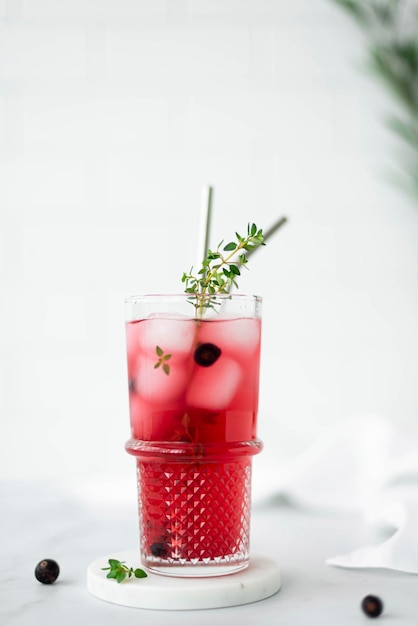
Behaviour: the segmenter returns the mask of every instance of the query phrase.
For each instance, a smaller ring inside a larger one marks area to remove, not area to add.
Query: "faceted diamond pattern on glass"
[[[251,470],[251,459],[245,458],[233,462],[185,463],[172,463],[153,461],[138,461],[138,480],[140,511],[141,550],[145,560],[181,564],[237,563],[248,558],[249,540]]]

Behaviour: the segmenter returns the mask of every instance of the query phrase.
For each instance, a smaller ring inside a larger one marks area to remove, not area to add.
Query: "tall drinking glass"
[[[237,294],[216,296],[199,307],[188,294],[132,296],[126,300],[126,329],[131,431],[131,438],[126,444],[126,451],[136,458],[138,490],[141,558],[144,566],[157,573],[176,576],[213,576],[232,573],[247,567],[249,560],[252,456],[261,451],[262,443],[256,436],[261,332],[261,301],[260,297]]]

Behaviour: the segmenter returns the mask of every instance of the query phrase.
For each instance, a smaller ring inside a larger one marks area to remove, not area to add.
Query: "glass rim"
[[[125,297],[124,302],[127,304],[131,304],[141,302],[161,301],[190,300],[197,296],[202,297],[200,294],[186,293],[156,293],[138,294]],[[215,298],[223,301],[235,299],[250,300],[258,303],[262,303],[262,297],[258,295],[241,293],[225,294],[208,294],[203,295],[204,298]]]

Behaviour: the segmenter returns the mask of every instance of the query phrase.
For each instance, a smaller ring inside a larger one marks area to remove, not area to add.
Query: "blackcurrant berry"
[[[50,559],[44,559],[38,563],[35,569],[35,576],[38,581],[44,584],[50,584],[55,582],[59,575],[60,571],[58,563],[54,560]]]
[[[373,595],[368,595],[362,600],[361,607],[364,613],[369,617],[373,618],[378,617],[382,613],[383,609],[383,604],[382,600],[378,597]]]
[[[198,345],[196,349],[194,355],[194,359],[196,363],[204,367],[208,367],[217,361],[221,354],[221,349],[217,346],[211,343],[206,343]]]
[[[167,553],[167,551],[166,547],[164,543],[158,542],[154,542],[151,546],[150,550],[151,550],[152,555],[158,557],[165,557]]]

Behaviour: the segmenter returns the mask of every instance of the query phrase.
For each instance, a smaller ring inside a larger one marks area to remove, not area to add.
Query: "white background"
[[[133,460],[122,450],[129,431],[125,360],[123,297],[130,293],[181,291],[180,276],[195,260],[201,185],[215,186],[212,247],[252,221],[267,229],[278,216],[287,215],[289,222],[253,260],[240,289],[264,296],[264,330],[259,434],[266,442],[264,466],[299,454],[318,435],[342,420],[367,413],[389,418],[407,430],[418,423],[418,245],[418,203],[390,184],[391,171],[399,169],[400,146],[383,124],[393,105],[383,88],[363,71],[367,45],[357,27],[328,0],[0,0],[0,476],[9,478],[134,479]]]

